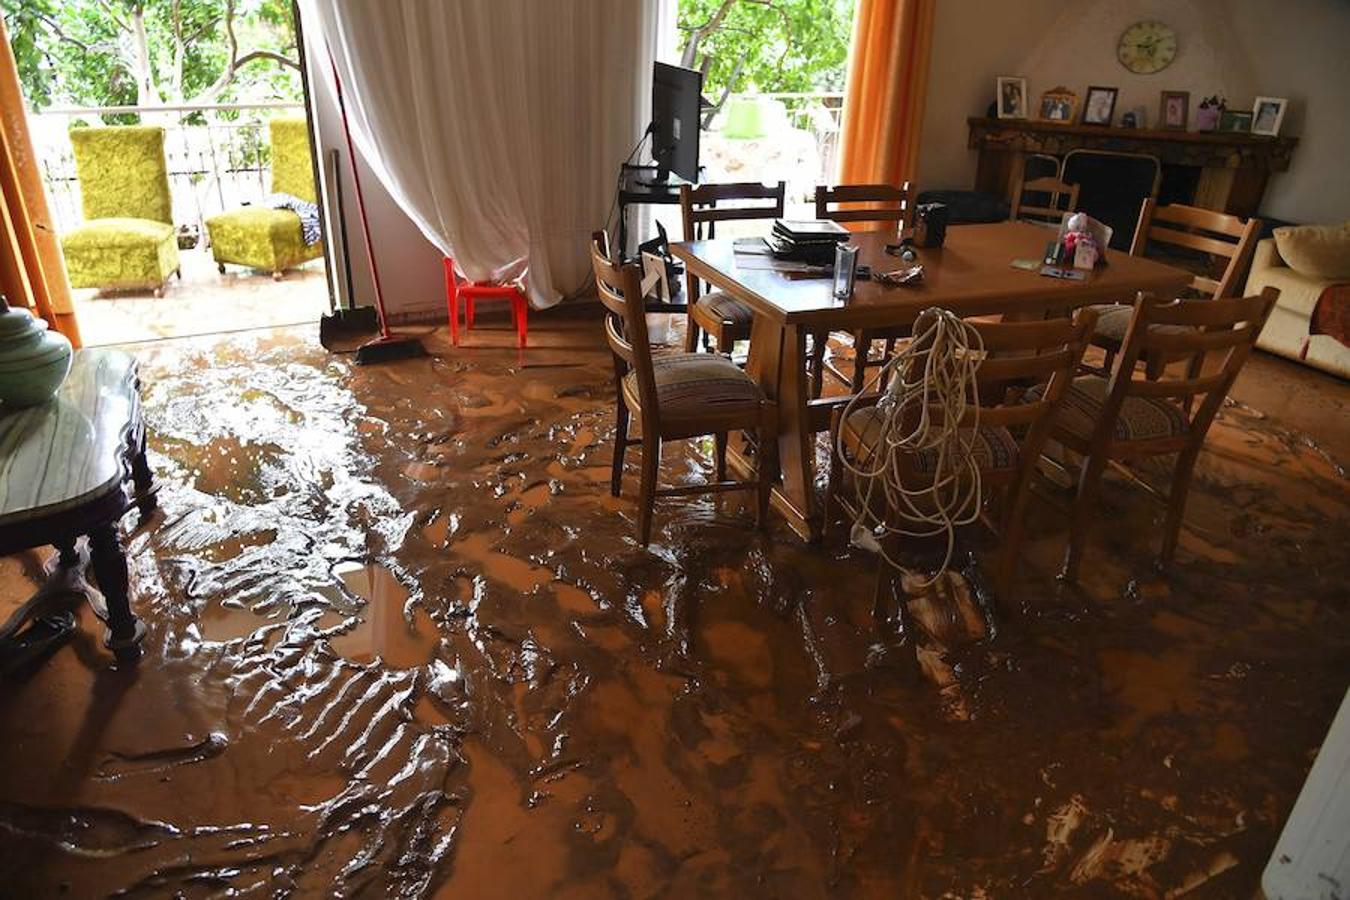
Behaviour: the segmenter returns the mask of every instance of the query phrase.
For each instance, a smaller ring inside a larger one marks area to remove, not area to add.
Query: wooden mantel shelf
[[[1203,171],[1194,203],[1244,216],[1256,214],[1269,173],[1287,171],[1299,139],[1232,133],[1137,129],[1056,123],[1034,120],[970,117],[968,146],[981,152],[975,188],[1002,196],[1011,188],[1013,167],[1024,154],[1045,154],[1061,157],[1075,149],[1085,149],[1150,154],[1165,164],[1197,167]]]
[[[1259,165],[1269,172],[1286,171],[1298,138],[1258,136],[1249,134],[1117,128],[1085,125],[1065,125],[1042,121],[969,117],[969,145],[971,149],[989,148],[1060,155],[1079,148],[1151,153],[1165,163],[1207,167],[1240,168]]]

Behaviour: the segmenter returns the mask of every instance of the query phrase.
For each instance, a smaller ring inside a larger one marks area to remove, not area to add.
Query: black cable
[[[653,132],[652,126],[650,124],[637,143],[630,152],[620,167],[616,182],[613,201],[604,224],[604,230],[608,233],[618,205],[619,195],[621,191],[624,167],[631,163]],[[621,256],[626,248],[620,248]]]

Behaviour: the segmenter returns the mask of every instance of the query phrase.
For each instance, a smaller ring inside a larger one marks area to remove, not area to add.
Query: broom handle
[[[328,53],[333,74],[338,104],[349,154],[365,245],[371,269],[374,284],[381,337],[388,338],[390,333],[388,328],[380,278],[370,232],[357,160],[344,103],[342,86],[335,60],[330,47]]]

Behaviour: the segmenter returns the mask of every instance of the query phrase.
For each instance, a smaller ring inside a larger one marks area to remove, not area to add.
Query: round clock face
[[[1128,70],[1137,74],[1151,74],[1163,70],[1175,59],[1177,48],[1177,38],[1172,28],[1159,21],[1141,21],[1127,28],[1121,35],[1117,49],[1118,59]]]

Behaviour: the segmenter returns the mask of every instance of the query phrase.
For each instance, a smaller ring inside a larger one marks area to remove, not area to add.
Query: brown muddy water
[[[1032,523],[1013,614],[989,637],[971,608],[940,591],[912,603],[911,635],[878,628],[870,616],[874,563],[837,540],[808,548],[780,525],[761,535],[737,498],[665,502],[650,551],[634,545],[633,478],[618,501],[605,490],[613,424],[609,361],[594,324],[540,317],[522,357],[489,327],[474,333],[480,346],[362,370],[317,348],[312,330],[159,344],[140,351],[161,509],[145,527],[126,522],[135,607],[150,627],[139,667],[117,669],[87,611],[77,636],[27,679],[0,683],[0,894],[8,896],[710,897],[1249,897],[1350,676],[1346,461],[1249,406],[1226,407],[1198,468],[1176,573],[1162,580],[1149,569],[1161,508],[1122,477],[1110,476],[1079,589],[1059,589],[1051,576],[1064,546],[1064,509],[1041,501]],[[0,614],[29,595],[47,554],[0,560]],[[709,470],[706,445],[667,455],[665,480],[697,479]]]

